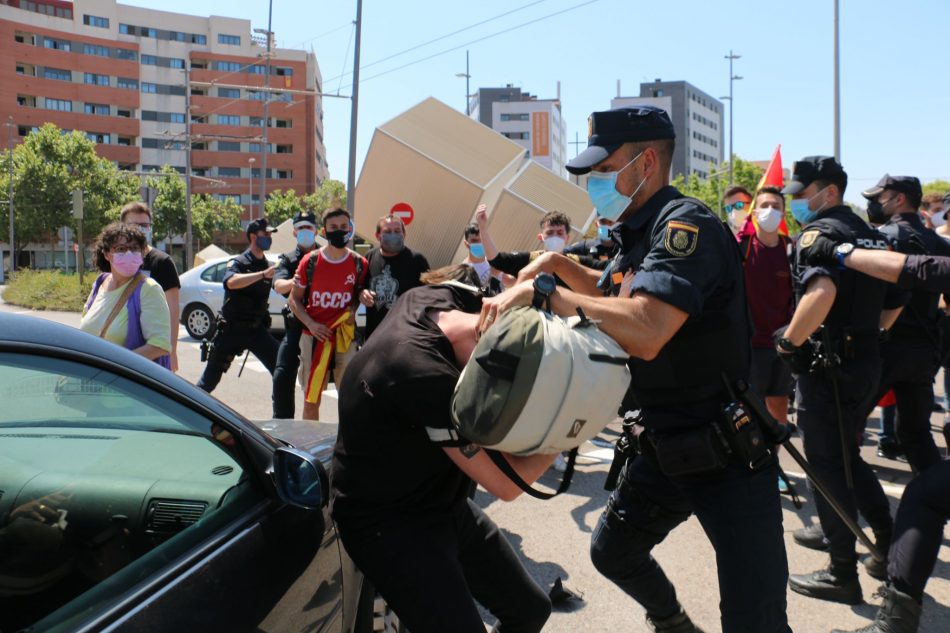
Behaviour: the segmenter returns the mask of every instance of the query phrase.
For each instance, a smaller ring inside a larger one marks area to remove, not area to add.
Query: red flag
[[[776,149],[756,188],[752,208],[749,215],[755,225],[755,215],[754,217],[755,206],[754,201],[760,190],[766,186],[773,186],[779,188],[783,188],[783,175],[781,155],[780,151],[781,145],[779,144]],[[787,236],[789,235],[788,229],[784,217],[783,217],[777,230],[781,234]]]

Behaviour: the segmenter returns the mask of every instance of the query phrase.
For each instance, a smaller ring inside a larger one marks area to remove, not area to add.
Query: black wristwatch
[[[549,312],[551,311],[551,302],[550,297],[555,292],[557,285],[555,277],[548,273],[540,273],[534,279],[533,283],[534,293],[532,301],[532,306],[539,309],[542,308]]]
[[[796,352],[797,348],[789,339],[782,337],[777,340],[776,346],[784,352],[789,353]]]
[[[834,249],[834,253],[837,260],[838,268],[843,271],[846,268],[845,263],[845,259],[851,254],[855,247],[854,243],[841,243]]]

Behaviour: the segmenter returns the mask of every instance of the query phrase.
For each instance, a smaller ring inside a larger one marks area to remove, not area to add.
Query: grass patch
[[[77,274],[56,271],[23,269],[12,274],[3,293],[3,300],[7,303],[39,310],[48,310],[81,312],[96,276],[95,271],[84,274],[82,289],[79,283]]]

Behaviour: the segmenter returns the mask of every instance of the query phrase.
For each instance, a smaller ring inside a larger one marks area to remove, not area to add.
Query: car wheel
[[[408,629],[401,623],[396,615],[381,596],[375,590],[369,581],[364,578],[359,601],[356,621],[353,631],[357,633],[409,633]]]
[[[216,325],[214,315],[206,306],[199,304],[192,304],[186,308],[183,319],[186,330],[191,337],[198,340],[210,338],[214,335]]]

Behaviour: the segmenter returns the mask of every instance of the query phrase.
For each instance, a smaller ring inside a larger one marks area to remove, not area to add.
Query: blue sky
[[[470,3],[447,0],[364,0],[357,164],[360,168],[375,127],[429,96],[464,110],[465,80],[454,75],[465,71],[465,47],[378,77],[374,75],[557,12],[563,13],[470,45],[471,90],[511,83],[543,98],[555,97],[558,80],[569,140],[585,136],[589,112],[608,108],[619,78],[624,96],[638,94],[640,81],[687,80],[715,97],[729,94],[728,51],[742,55],[734,71],[744,79],[735,83],[735,154],[750,160],[767,159],[779,142],[786,167],[805,154],[833,154],[833,0],[798,0],[794,2],[753,2],[734,0],[669,0],[657,3],[626,0],[485,0]],[[900,3],[884,0],[841,0],[841,155],[850,180],[846,199],[860,201],[859,191],[873,184],[883,173],[915,175],[925,182],[939,178],[950,180],[950,124],[950,87],[945,80],[947,47],[944,29],[950,21],[950,4],[944,0],[918,0]],[[279,46],[313,48],[322,71],[325,91],[351,95],[352,31],[356,0],[274,0],[273,29]],[[348,157],[350,101],[325,99],[325,137],[331,176],[345,182]],[[254,28],[267,28],[267,0],[242,0],[227,4],[205,0],[163,0],[161,9],[199,15],[222,14],[250,19]],[[522,7],[526,8],[375,65],[401,51]],[[154,1],[124,0],[129,4],[155,7]]]

